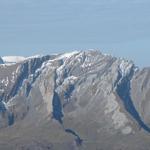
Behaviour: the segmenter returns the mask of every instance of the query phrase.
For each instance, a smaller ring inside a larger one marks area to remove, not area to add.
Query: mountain
[[[102,53],[98,51],[75,51],[75,52],[53,55],[30,57],[18,63],[14,63],[10,65],[0,65],[0,139],[0,149],[7,150],[73,150],[127,150],[148,150],[150,145],[150,117],[149,112],[150,104],[149,100],[150,86],[150,68],[139,69],[133,62],[120,58],[113,57]]]

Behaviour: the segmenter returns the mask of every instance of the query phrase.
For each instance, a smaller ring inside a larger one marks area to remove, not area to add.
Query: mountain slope
[[[109,55],[105,55],[97,51],[77,51],[75,52],[55,55],[32,57],[21,62],[7,66],[2,64],[0,67],[1,72],[0,77],[0,96],[1,100],[0,107],[0,141],[0,149],[50,149],[59,150],[81,149],[85,150],[108,149],[119,149],[144,150],[148,149],[150,145],[149,142],[150,123],[149,116],[149,101],[148,96],[150,88],[149,87],[149,68],[147,68],[140,70],[130,61],[113,57]]]

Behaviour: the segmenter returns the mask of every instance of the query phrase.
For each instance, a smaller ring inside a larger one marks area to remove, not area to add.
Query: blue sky
[[[37,54],[46,54],[64,52],[74,50],[95,49],[99,49],[104,52],[134,60],[137,65],[142,66],[150,66],[150,58],[149,60],[150,52],[150,0],[43,0],[45,1],[37,0],[0,0],[0,56],[9,55],[22,55],[27,56]]]

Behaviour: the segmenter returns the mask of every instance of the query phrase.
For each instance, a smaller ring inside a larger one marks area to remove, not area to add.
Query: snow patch
[[[26,58],[22,56],[6,56],[2,57],[2,58],[5,64],[6,63],[17,63],[25,60]]]
[[[35,55],[33,56],[28,57],[18,56],[3,56],[2,59],[3,60],[5,64],[13,64],[21,62],[29,59],[38,58],[42,57],[42,55]]]
[[[129,74],[131,69],[133,65],[132,63],[127,60],[123,59],[122,59],[120,64],[119,67],[121,73],[123,77]]]
[[[72,51],[74,52],[66,53],[65,53],[59,56],[57,59],[61,59],[73,57],[72,56],[79,53],[79,51]]]
[[[38,54],[33,56],[27,57],[26,56],[25,60],[36,58],[39,58],[43,56],[44,55],[40,55]]]
[[[90,63],[84,63],[80,66],[83,68],[91,67],[93,65]]]
[[[51,61],[57,60],[61,60],[62,59],[63,60],[63,64],[57,68],[56,72],[58,77],[56,81],[57,85],[61,84],[64,80],[63,75],[64,75],[66,71],[66,67],[69,62],[70,64],[70,58],[75,55],[81,53],[78,51],[73,51],[75,52],[67,53],[61,55],[57,58],[56,58],[53,60]]]

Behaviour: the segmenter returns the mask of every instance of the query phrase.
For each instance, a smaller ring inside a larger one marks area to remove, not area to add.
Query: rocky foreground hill
[[[150,68],[138,69],[133,62],[103,54],[98,51],[78,51],[76,52],[54,55],[30,57],[19,62],[6,65],[2,59],[0,59],[0,143],[0,150],[111,150],[150,150]]]

